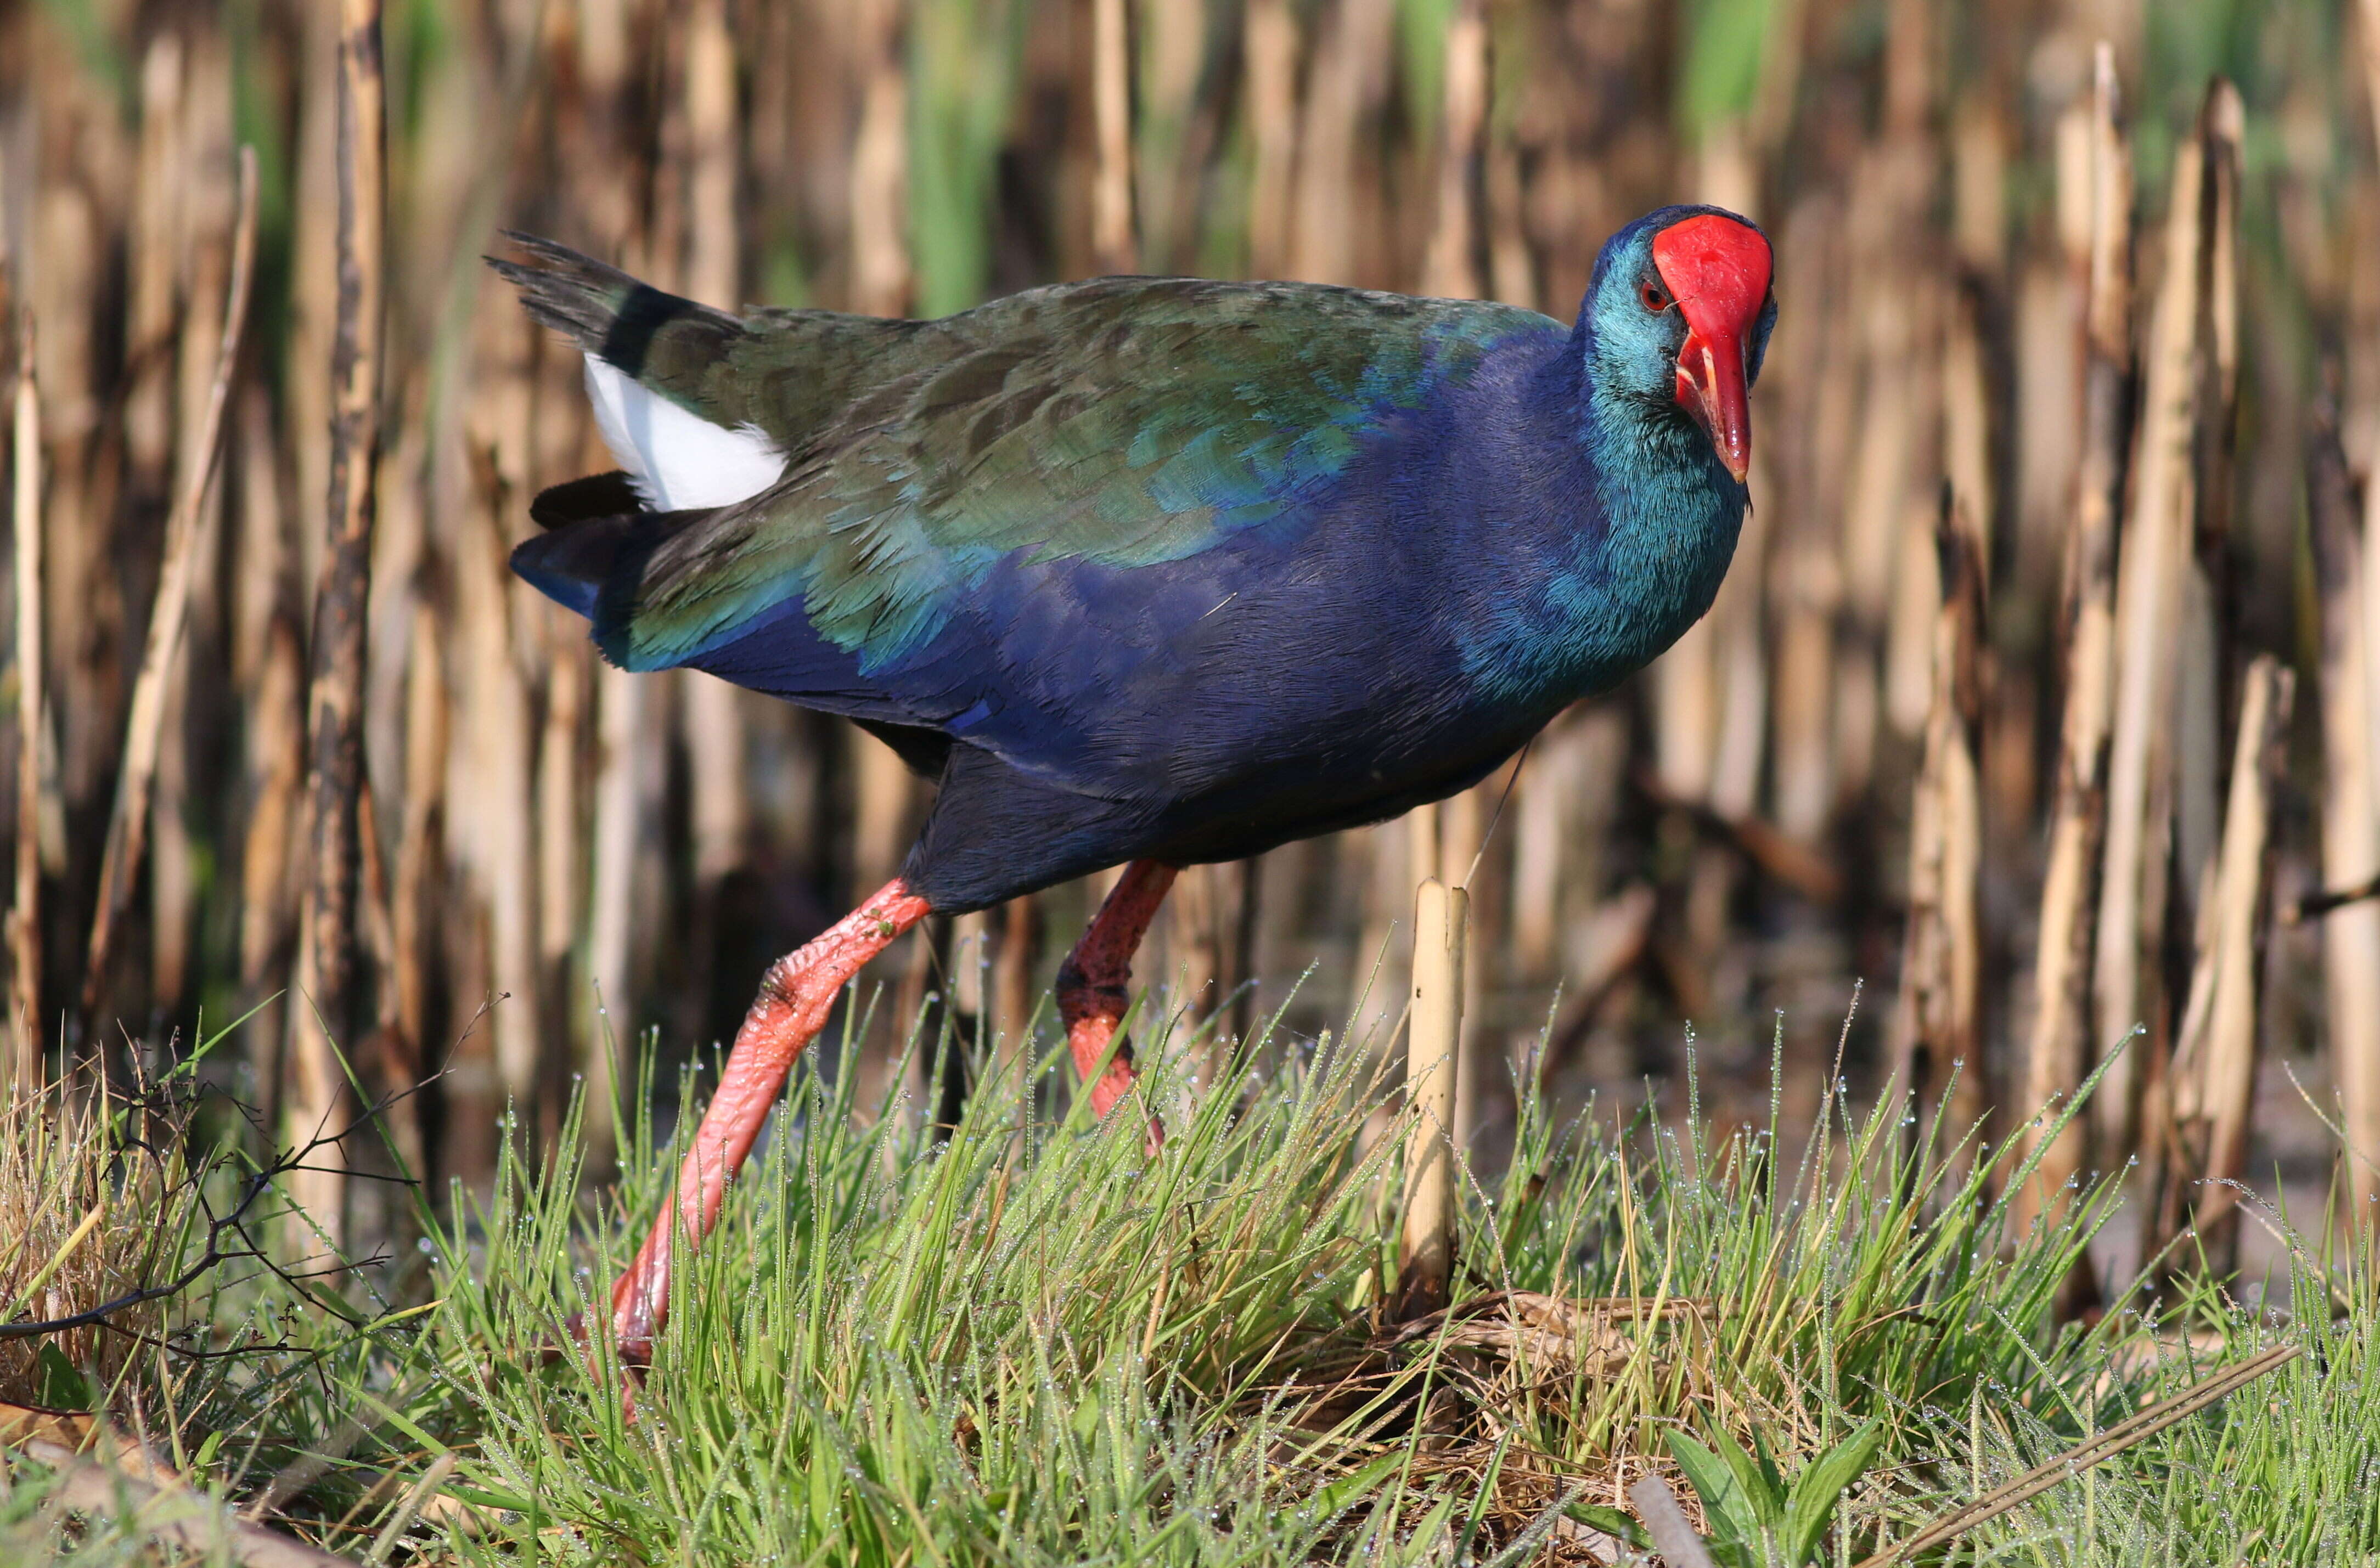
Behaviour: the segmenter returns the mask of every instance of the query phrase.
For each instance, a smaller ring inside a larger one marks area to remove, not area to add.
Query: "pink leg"
[[[679,1167],[677,1214],[663,1214],[613,1291],[613,1329],[624,1362],[648,1364],[652,1340],[665,1319],[674,1224],[698,1242],[717,1220],[727,1183],[747,1157],[798,1054],[822,1028],[838,993],[860,968],[929,912],[928,903],[897,877],[828,931],[771,967],[736,1036],[719,1085]]]
[[[1087,1080],[1098,1070],[1125,1011],[1132,958],[1177,874],[1177,868],[1146,860],[1132,862],[1058,972],[1057,1001],[1077,1072]],[[1136,1081],[1128,1043],[1120,1047],[1089,1088],[1094,1115],[1103,1118]],[[1151,1151],[1162,1142],[1162,1128],[1153,1116],[1148,1131]]]

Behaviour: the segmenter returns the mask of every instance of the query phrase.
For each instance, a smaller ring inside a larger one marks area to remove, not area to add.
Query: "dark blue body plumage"
[[[1114,279],[1019,297],[943,323],[868,323],[890,335],[853,350],[854,319],[803,313],[736,320],[676,302],[561,251],[515,271],[537,308],[638,387],[722,429],[744,431],[783,471],[748,498],[659,513],[643,475],[632,507],[614,484],[545,507],[553,528],[515,557],[525,577],[592,618],[607,653],[633,669],[681,664],[868,724],[941,788],[903,876],[937,909],[964,911],[1135,858],[1180,864],[1242,857],[1291,839],[1387,818],[1480,779],[1569,702],[1609,687],[1658,654],[1709,607],[1734,549],[1747,493],[1680,394],[1686,329],[1651,259],[1654,236],[1707,209],[1664,209],[1607,244],[1575,328],[1502,308],[1299,287]],[[1743,384],[1756,376],[1774,306],[1765,300],[1742,345]],[[702,380],[704,359],[744,366],[734,383]],[[638,314],[661,324],[626,343],[617,323]],[[817,407],[783,409],[791,377]]]

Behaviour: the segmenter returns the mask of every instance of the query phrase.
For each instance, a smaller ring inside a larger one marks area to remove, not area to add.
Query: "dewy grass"
[[[432,1462],[454,1467],[387,1561],[808,1563],[1585,1561],[1594,1538],[1565,1510],[1616,1505],[1645,1470],[1671,1471],[1672,1432],[1765,1448],[1790,1473],[1872,1418],[1887,1429],[1879,1455],[1846,1495],[1821,1561],[1846,1564],[2139,1407],[2289,1335],[2309,1352],[2298,1364],[1961,1540],[1949,1561],[2036,1564],[2362,1562],[2380,1547],[2371,1260],[2300,1241],[2298,1270],[2266,1294],[2290,1309],[2250,1317],[2211,1284],[2111,1313],[2092,1330],[2053,1324],[2054,1289],[2115,1202],[2111,1187],[2078,1194],[2060,1223],[2015,1236],[1997,1193],[2011,1186],[2009,1150],[1957,1144],[1897,1104],[1855,1116],[1835,1094],[1819,1127],[1730,1131],[1595,1109],[1560,1123],[1526,1090],[1510,1167],[1465,1184],[1457,1308],[1412,1324],[1390,1325],[1402,1137],[1361,1137],[1381,1089],[1364,1051],[1254,1041],[1212,1093],[1194,1099],[1165,1069],[1179,1046],[1158,1023],[1142,1046],[1171,1140],[1154,1161],[1134,1138],[1047,1113],[1062,1063],[983,1072],[957,1128],[917,1127],[899,1103],[860,1118],[850,1089],[801,1068],[764,1153],[734,1187],[721,1227],[687,1261],[633,1421],[623,1416],[619,1368],[572,1349],[568,1319],[604,1310],[606,1286],[667,1196],[674,1158],[643,1113],[627,1118],[622,1190],[592,1199],[569,1161],[509,1160],[483,1209],[462,1200],[431,1240],[426,1309],[226,1371],[136,1357],[118,1381],[147,1431],[190,1473],[327,1547],[361,1555]],[[39,1510],[41,1472],[20,1464],[0,1480],[0,1554],[67,1540]],[[270,1277],[199,1305],[223,1325],[287,1307]],[[96,1561],[141,1561],[134,1536],[96,1526],[72,1538]]]

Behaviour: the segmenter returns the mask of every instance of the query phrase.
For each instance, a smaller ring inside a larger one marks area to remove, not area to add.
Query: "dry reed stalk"
[[[399,849],[390,902],[392,947],[391,987],[397,1036],[407,1060],[427,1069],[438,871],[443,850],[443,782],[447,767],[449,708],[443,667],[443,633],[435,594],[415,594],[404,691],[405,730]],[[590,1136],[600,1110],[609,1135],[609,1080],[599,1084],[589,1074],[588,1111]]]
[[[2286,772],[2286,742],[2294,699],[2295,675],[2269,655],[2259,655],[2245,672],[2221,845],[2209,905],[2200,923],[2203,935],[2168,1080],[2178,1169],[2155,1244],[2169,1236],[2180,1202],[2179,1177],[2195,1170],[2203,1189],[2191,1205],[2192,1225],[2212,1251],[2228,1254],[2236,1225],[2237,1181],[2244,1173],[2257,1058],[2262,947],[2267,922],[2276,797]]]
[[[1912,807],[1908,931],[1893,1072],[1900,1091],[1932,1095],[1957,1075],[1945,1108],[1957,1138],[1972,1128],[1985,1107],[1980,1012],[1983,947],[1981,899],[1982,831],[1978,762],[1985,690],[1983,541],[1963,503],[1953,498],[1945,509],[1937,537],[1941,585],[1934,647],[1934,690]]]
[[[1091,0],[1091,64],[1095,154],[1091,195],[1091,243],[1094,271],[1106,274],[1127,274],[1138,271],[1134,206],[1131,42],[1127,0]]]
[[[358,795],[361,788],[363,658],[379,432],[377,411],[383,304],[384,123],[379,0],[340,0],[338,327],[332,385],[332,463],[324,546],[312,620],[308,721],[310,847],[301,924],[299,991],[307,1002],[296,1011],[294,1118],[302,1126],[326,1126],[334,1118],[344,1076],[333,1053],[358,1024],[354,998],[358,865]],[[327,1148],[318,1156],[322,1168],[298,1172],[292,1195],[300,1209],[335,1245],[345,1178]]]
[[[325,526],[321,512],[331,487],[331,422],[322,413],[331,408],[340,293],[338,257],[340,171],[338,92],[342,16],[339,6],[327,1],[303,7],[290,259],[288,355],[284,367],[286,411],[305,411],[285,418],[287,439],[295,460],[291,502],[297,522],[299,583],[311,585],[319,579]],[[310,619],[313,607],[301,594],[299,614]]]
[[[1034,983],[1038,971],[1041,929],[1038,902],[1032,898],[1011,899],[1002,910],[1002,925],[993,978],[994,1025],[998,1038],[1005,1042],[1003,1062],[1013,1055],[1019,1063],[1030,1061],[1028,1030],[1035,1004]]]
[[[2107,813],[2092,980],[2099,1045],[2110,1050],[2139,1024],[2150,1037],[2110,1060],[2091,1112],[2102,1162],[2133,1149],[2142,1055],[2159,1056],[2164,1026],[2156,962],[2165,926],[2165,887],[2173,802],[2177,645],[2193,512],[2194,362],[2198,338],[2204,230],[2204,148],[2193,137],[2177,147],[2160,282],[2144,353],[2130,511],[2120,528],[2115,636],[2116,679],[2108,767]]]
[[[1356,202],[1377,184],[1358,175],[1363,153],[1371,151],[1374,124],[1387,95],[1394,18],[1394,0],[1342,0],[1323,11],[1308,70],[1306,96],[1297,121],[1294,198],[1290,218],[1288,275],[1312,283],[1354,283],[1362,272],[1357,242],[1372,229],[1359,219]]]
[[[252,384],[240,414],[238,574],[235,586],[234,674],[247,718],[243,766],[246,808],[240,847],[237,960],[241,1004],[250,1011],[243,1033],[249,1056],[263,1082],[276,1085],[278,1053],[285,1037],[283,988],[289,974],[295,912],[292,864],[304,770],[303,658],[298,605],[297,552],[290,549],[289,522],[280,490],[267,393]]]
[[[116,928],[128,912],[151,818],[151,796],[165,736],[166,699],[176,671],[199,557],[212,542],[208,501],[223,447],[222,436],[241,344],[254,263],[257,191],[253,149],[241,148],[231,265],[219,347],[200,428],[166,529],[164,556],[126,727],[122,770],[103,857],[97,900],[85,963],[81,1011],[93,1026],[114,953]]]
[[[616,1061],[634,1045],[643,1000],[634,988],[646,841],[658,806],[650,720],[654,682],[598,660],[591,669],[592,752],[587,792],[587,997],[573,1004],[586,1093],[583,1138],[590,1167],[609,1164],[615,1144]],[[557,100],[554,134],[571,150],[571,203],[594,242],[625,258],[641,248],[637,211],[644,183],[620,175],[638,154],[628,137],[629,40],[627,8],[613,0],[581,0],[571,36],[577,90]],[[500,694],[463,689],[454,718],[457,786],[473,775],[517,790],[517,762],[506,745],[506,727],[529,698],[516,668],[506,664]],[[509,930],[522,899],[504,891],[521,855],[517,844],[472,820],[479,813],[457,813],[443,825],[448,840],[473,848],[491,903],[495,988],[502,991],[518,945]],[[510,587],[485,547],[474,544],[459,574],[451,633],[468,651],[488,633],[476,624],[466,592],[510,605]],[[497,356],[509,363],[520,353],[512,302],[482,299],[483,308],[504,313],[501,325],[488,322]],[[522,1054],[516,1042],[523,1019],[506,1018],[511,1003],[495,1014],[497,1077]],[[488,408],[500,428],[512,423],[513,392]],[[696,245],[712,246],[712,224],[699,221]],[[606,452],[589,452],[594,466],[613,461]]]
[[[540,1063],[539,1128],[540,1138],[551,1138],[564,1108],[562,1095],[550,1092],[557,1070],[565,1077],[585,1054],[569,1050],[581,1010],[572,1005],[572,961],[586,906],[581,882],[582,793],[580,766],[590,704],[592,650],[581,624],[543,606],[528,607],[528,615],[543,644],[544,699],[533,765],[535,913]]]
[[[2365,692],[2370,730],[2367,746],[2375,766],[2380,766],[2380,567],[2366,570],[2363,585],[2363,607],[2367,658],[2371,663]],[[2367,104],[2373,116],[2375,148],[2380,148],[2380,0],[2361,0],[2360,16]],[[2366,562],[2380,561],[2380,453],[2369,460],[2363,495],[2362,551]],[[2380,814],[2380,778],[2374,778],[2374,811]],[[2367,1151],[2380,1151],[2380,1143],[2367,1143]],[[2369,1070],[2380,1076],[2380,1063]],[[2369,1130],[2380,1136],[2380,1124]]]
[[[914,277],[907,243],[907,80],[902,54],[904,8],[898,0],[869,0],[862,25],[861,54],[870,73],[852,156],[850,196],[852,308],[864,314],[898,318],[906,313]],[[862,891],[880,886],[900,869],[917,795],[917,785],[890,746],[856,727],[845,727],[851,749],[854,812],[852,870],[854,885]],[[894,962],[905,966],[917,944],[902,943]]]
[[[1414,1118],[1408,1136],[1399,1260],[1398,1318],[1405,1321],[1446,1307],[1451,1271],[1456,1197],[1454,1124],[1463,1002],[1468,894],[1432,876],[1422,879],[1416,894],[1415,954],[1406,1074],[1408,1110]]]
[[[1423,293],[1439,297],[1476,298],[1483,291],[1476,258],[1479,247],[1477,180],[1485,150],[1488,86],[1488,39],[1483,0],[1457,0],[1445,30],[1441,122],[1437,156],[1436,215],[1423,270]]]
[[[1755,815],[1768,739],[1770,687],[1767,656],[1767,628],[1764,611],[1774,506],[1754,506],[1747,513],[1738,540],[1736,559],[1705,622],[1711,626],[1710,677],[1716,688],[1706,802],[1719,817],[1731,823],[1749,822]],[[1775,497],[1771,464],[1756,453],[1749,478],[1755,496]]]
[[[1436,212],[1423,269],[1422,292],[1438,297],[1474,298],[1480,295],[1476,180],[1485,140],[1488,73],[1487,26],[1480,0],[1457,0],[1443,40],[1443,94],[1437,160]],[[1466,887],[1470,864],[1478,849],[1482,814],[1475,790],[1412,811],[1408,829],[1416,876],[1439,875],[1449,887]],[[1458,1140],[1466,1137],[1475,1097],[1467,1079],[1457,1083],[1451,1126]]]
[[[18,321],[12,428],[12,508],[18,766],[13,894],[8,918],[10,1076],[14,1092],[28,1095],[42,1088],[42,1044],[41,804],[42,790],[41,760],[46,712],[40,406],[33,317],[27,308]]]
[[[543,1038],[538,962],[533,706],[520,656],[525,609],[509,572],[501,502],[515,490],[492,472],[482,475],[464,526],[455,565],[455,621],[462,636],[465,743],[458,757],[467,777],[449,787],[449,796],[476,803],[468,814],[472,853],[488,904],[492,991],[501,1001],[491,1020],[498,1095],[526,1106],[533,1096]],[[646,797],[635,764],[643,758],[650,738],[633,730],[625,740],[621,777],[633,793],[625,818],[635,835]],[[525,405],[526,367],[516,380],[493,366],[487,373],[500,402]],[[646,684],[612,670],[618,678],[604,687],[606,696],[625,690],[638,708],[647,701]],[[598,817],[605,778],[598,777]],[[531,330],[523,317],[519,335]]]
[[[222,320],[206,307],[225,295],[232,257],[224,240],[237,224],[238,153],[234,144],[234,62],[221,24],[192,28],[183,140],[189,169],[184,227],[183,313],[177,358],[175,486],[186,487],[195,467],[212,459],[200,440],[221,346]],[[152,1008],[176,1007],[186,999],[201,892],[195,828],[204,802],[192,799],[194,753],[204,742],[200,730],[218,689],[210,679],[223,626],[223,551],[202,548],[190,584],[188,635],[195,641],[191,657],[177,662],[166,694],[163,729],[169,741],[161,753],[152,800],[149,876],[152,974],[148,987]],[[218,483],[202,502],[201,537],[217,537],[225,487]]]
[[[1225,105],[1220,93],[1199,91],[1208,62],[1208,28],[1204,6],[1159,5],[1142,6],[1136,19],[1145,31],[1134,169],[1134,206],[1139,223],[1141,265],[1153,271],[1171,272],[1194,269],[1200,205],[1208,165],[1224,132]]]
[[[1435,804],[1438,855],[1436,876],[1449,887],[1464,892],[1466,915],[1471,906],[1473,875],[1482,850],[1487,808],[1482,802],[1483,783]],[[1455,1148],[1465,1151],[1471,1146],[1482,1110],[1482,1078],[1493,1072],[1475,1043],[1485,963],[1469,965],[1462,972],[1464,992],[1455,1055],[1461,1069],[1457,1077],[1451,1129]],[[1492,945],[1483,938],[1481,952],[1492,951]]]
[[[686,20],[685,118],[686,127],[687,204],[686,291],[697,299],[734,311],[742,306],[736,194],[738,186],[735,58],[724,0],[697,0]],[[753,826],[747,754],[748,697],[725,681],[690,673],[682,691],[687,754],[695,760],[688,772],[697,886],[704,900],[713,898],[718,881],[744,860]]]
[[[2203,150],[2202,228],[2196,352],[2192,366],[2193,425],[2191,552],[2184,574],[2174,736],[2173,865],[2178,906],[2194,923],[2205,915],[2198,896],[2216,862],[2222,814],[2225,688],[2231,672],[2232,626],[2237,618],[2230,564],[2230,473],[2238,366],[2238,314],[2236,235],[2241,105],[2236,88],[2219,79],[2209,86],[2195,133]]]
[[[612,1123],[617,1056],[636,1047],[637,997],[633,989],[638,852],[645,812],[640,761],[650,742],[645,734],[645,681],[605,662],[596,669],[597,764],[593,789],[589,973],[597,1016],[588,1036],[586,1136],[591,1159],[605,1159],[616,1136]]]
[[[45,543],[43,592],[54,701],[48,712],[56,752],[53,790],[58,806],[79,817],[115,779],[114,751],[120,735],[126,608],[118,552],[126,432],[115,416],[122,389],[103,380],[108,354],[100,330],[108,270],[67,259],[115,254],[129,220],[123,199],[137,185],[138,160],[128,147],[116,94],[84,70],[79,54],[61,27],[36,26],[30,73],[44,90],[35,96],[39,143],[55,151],[47,192],[39,195],[32,244],[25,256],[33,310],[39,320],[48,514],[79,521],[51,532]],[[42,848],[45,874],[78,883],[91,872],[90,844],[67,838],[62,817],[45,817]]]
[[[2093,893],[2105,830],[2106,768],[2113,695],[2115,545],[2123,475],[2126,390],[2131,360],[2131,176],[2128,152],[2118,127],[2113,51],[2102,43],[2096,54],[2095,89],[2082,155],[2060,177],[2082,182],[2084,311],[2080,325],[2084,421],[2067,530],[2062,643],[2066,694],[2039,920],[2025,1089],[2018,1104],[2040,1111],[2077,1092],[2092,1056]],[[2045,1214],[2083,1166],[2089,1123],[2077,1117],[2058,1135],[2019,1201],[2020,1214]],[[2026,1133],[2029,1150],[2046,1128],[2037,1119]]]
[[[185,52],[180,31],[167,26],[152,35],[142,56],[140,77],[140,130],[128,235],[127,366],[129,382],[125,404],[125,454],[137,494],[163,496],[174,439],[174,354],[184,235],[184,201],[191,167],[183,149]]]
[[[904,9],[901,0],[864,0],[859,26],[858,58],[866,76],[860,119],[851,151],[848,223],[851,250],[850,308],[863,314],[895,317],[907,313],[914,277],[905,236],[907,217],[907,76],[903,54]]]
[[[1779,274],[1806,279],[1804,306],[1780,317],[1764,378],[1768,405],[1779,414],[1778,479],[1778,536],[1768,560],[1768,612],[1775,626],[1770,809],[1780,831],[1791,839],[1812,845],[1825,835],[1837,804],[1833,777],[1834,669],[1843,573],[1837,553],[1838,476],[1847,466],[1858,392],[1856,342],[1821,327],[1839,319],[1847,308],[1841,197],[1823,192],[1802,199],[1778,235]]]
[[[1248,270],[1255,278],[1273,278],[1288,275],[1296,144],[1296,85],[1299,27],[1289,0],[1247,0],[1244,14],[1242,49],[1245,59],[1247,119],[1253,147],[1248,202]]]
[[[2309,519],[2320,599],[2322,730],[2324,770],[2321,864],[2326,888],[2357,888],[2380,875],[2380,782],[2368,718],[2374,669],[2373,629],[2362,614],[2368,573],[2374,569],[2357,537],[2348,467],[2335,427],[2314,431],[2307,478]],[[2360,899],[2331,908],[2321,919],[2329,1053],[2349,1147],[2348,1172],[2357,1212],[2368,1212],[2380,1189],[2380,899]]]
[[[1181,983],[1181,1004],[1195,1019],[1215,1018],[1214,1028],[1199,1075],[1202,1083],[1211,1083],[1230,1053],[1235,1031],[1232,1019],[1220,1016],[1239,986],[1248,978],[1243,944],[1249,923],[1244,919],[1255,862],[1235,862],[1186,867],[1178,878],[1171,897],[1170,966]]]

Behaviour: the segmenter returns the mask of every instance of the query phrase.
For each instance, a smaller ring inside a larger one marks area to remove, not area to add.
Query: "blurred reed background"
[[[2228,1248],[2226,1176],[2266,1177],[2307,1116],[2283,1070],[2380,1155],[2380,903],[2290,919],[2302,900],[2379,873],[2380,484],[2379,196],[2373,148],[2380,4],[2315,0],[390,0],[384,18],[384,231],[359,226],[361,300],[384,295],[384,330],[346,403],[334,372],[341,299],[340,30],[370,0],[17,0],[0,6],[0,209],[17,437],[0,818],[18,826],[9,942],[18,1080],[244,1019],[215,1064],[293,1140],[353,1097],[292,977],[344,988],[322,1010],[368,1095],[445,1073],[389,1114],[395,1147],[435,1176],[485,1177],[509,1102],[526,1137],[552,1137],[574,1074],[601,1084],[648,1028],[673,1061],[730,1032],[761,969],[894,868],[921,799],[884,750],[849,728],[693,678],[624,678],[594,659],[580,625],[505,572],[539,487],[611,465],[586,414],[577,355],[534,327],[479,261],[502,226],[551,235],[697,297],[938,315],[1009,290],[1113,270],[1289,277],[1514,301],[1570,319],[1604,236],[1659,202],[1706,199],[1756,216],[1777,242],[1782,319],[1756,398],[1755,510],[1717,610],[1641,680],[1563,716],[1508,774],[1428,814],[1186,875],[1139,972],[1223,1040],[1280,1006],[1302,1034],[1394,1020],[1415,881],[1435,869],[1472,888],[1471,1068],[1457,1115],[1492,1152],[1521,1071],[1569,1100],[1697,1067],[1706,1107],[1759,1116],[1779,1015],[1790,1124],[1814,1113],[1856,978],[1867,984],[1844,1069],[1871,1090],[1897,1069],[2006,1139],[2146,1026],[2042,1169],[2045,1202],[2071,1173],[2143,1158],[2144,1245],[2196,1216]],[[1064,888],[905,942],[858,1069],[882,1075],[907,1020],[943,1004],[1014,1041],[1096,889]],[[361,567],[361,776],[343,785],[321,697]],[[207,470],[247,145],[256,160],[253,288]],[[370,90],[344,158],[370,207]],[[379,437],[334,451],[334,413],[370,411]],[[2374,1167],[2296,1171],[2372,1201]],[[358,1184],[346,1212],[376,1233],[382,1200]],[[334,502],[339,464],[372,494]]]

